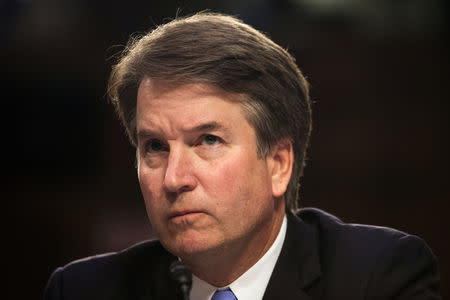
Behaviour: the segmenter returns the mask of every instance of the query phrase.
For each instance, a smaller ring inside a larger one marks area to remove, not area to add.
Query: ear
[[[271,155],[272,163],[272,193],[274,197],[279,198],[283,196],[286,191],[292,172],[293,164],[294,160],[294,156],[292,143],[290,139],[281,139],[276,145]]]

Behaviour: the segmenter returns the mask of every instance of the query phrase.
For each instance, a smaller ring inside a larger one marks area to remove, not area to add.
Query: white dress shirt
[[[239,300],[261,300],[263,296],[283,245],[286,233],[287,225],[287,219],[285,215],[279,232],[275,240],[267,252],[248,270],[228,286],[222,287],[216,287],[193,275],[192,287],[190,295],[190,300],[210,300],[212,296],[217,289],[223,289],[230,288],[237,298]]]

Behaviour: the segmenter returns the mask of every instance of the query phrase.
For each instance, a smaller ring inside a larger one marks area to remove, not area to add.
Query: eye
[[[151,153],[155,153],[160,152],[165,150],[162,142],[158,140],[150,140],[146,146],[146,151]]]
[[[207,145],[212,146],[220,142],[220,138],[214,135],[208,134],[203,136],[203,142]]]

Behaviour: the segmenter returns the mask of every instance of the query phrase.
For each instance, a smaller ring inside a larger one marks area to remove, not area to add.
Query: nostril
[[[184,192],[188,191],[192,189],[190,186],[186,185],[184,187],[183,185],[180,189],[180,192]]]

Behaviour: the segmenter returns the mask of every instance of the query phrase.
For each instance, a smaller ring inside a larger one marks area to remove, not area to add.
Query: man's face
[[[221,90],[205,84],[193,84],[173,86],[166,83],[144,79],[139,87],[137,103],[138,165],[138,176],[152,228],[166,249],[182,258],[188,258],[209,253],[220,253],[220,251],[261,251],[278,229],[276,222],[279,218],[272,192],[272,176],[273,162],[272,158],[258,159],[257,155],[255,131],[246,120],[236,97]]]

